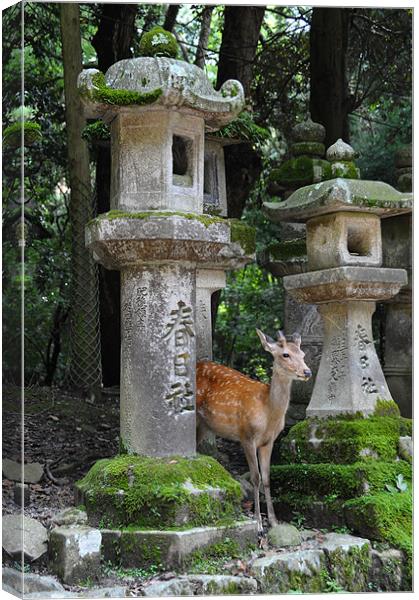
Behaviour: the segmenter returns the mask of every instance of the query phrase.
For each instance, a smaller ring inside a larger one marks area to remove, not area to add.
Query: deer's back
[[[202,418],[208,427],[218,435],[225,438],[241,441],[247,436],[263,437],[269,426],[269,418],[267,410],[269,395],[269,385],[254,380],[228,367],[209,361],[202,361],[197,364],[197,392],[196,399],[198,416]]]

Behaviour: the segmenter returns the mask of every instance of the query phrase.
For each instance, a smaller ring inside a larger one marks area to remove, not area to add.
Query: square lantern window
[[[193,183],[193,141],[186,137],[174,134],[172,141],[172,154],[173,176],[173,185],[183,187],[192,187]]]

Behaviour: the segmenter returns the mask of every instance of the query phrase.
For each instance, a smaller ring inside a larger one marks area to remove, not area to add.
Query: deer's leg
[[[258,529],[259,533],[263,533],[262,518],[261,520],[260,505],[259,495],[260,477],[257,456],[257,450],[255,444],[251,442],[242,443],[246,458],[248,463],[251,481],[253,485],[254,495],[254,507],[255,517],[257,521]]]
[[[278,524],[277,518],[276,518],[273,506],[270,489],[270,464],[273,445],[273,441],[259,448],[259,460],[262,479],[263,484],[264,488],[269,522],[270,526],[273,526]]]
[[[197,433],[196,442],[197,448],[201,443],[207,436],[210,430],[209,429],[204,422],[199,416],[197,413]]]

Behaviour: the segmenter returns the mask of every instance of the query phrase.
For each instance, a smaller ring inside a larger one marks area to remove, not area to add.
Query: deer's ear
[[[279,345],[282,346],[286,343],[286,338],[282,331],[280,330],[278,330],[277,335],[277,340]]]
[[[273,352],[275,345],[275,340],[274,340],[269,336],[264,334],[261,330],[257,329],[256,330],[256,331],[263,347],[265,350],[271,353]]]
[[[294,344],[296,344],[299,348],[301,344],[301,335],[297,332],[296,331],[293,335],[293,340]]]

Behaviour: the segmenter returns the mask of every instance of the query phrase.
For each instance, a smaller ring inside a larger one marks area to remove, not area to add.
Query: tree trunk
[[[71,196],[69,209],[72,237],[72,268],[70,321],[70,336],[71,352],[70,377],[73,384],[80,390],[90,391],[101,385],[101,370],[99,340],[97,281],[97,269],[91,253],[84,245],[85,225],[92,216],[92,196],[90,176],[88,145],[81,137],[82,130],[86,124],[77,87],[77,78],[82,68],[79,4],[73,3],[62,3],[60,13],[62,48],[64,75],[65,110],[67,134],[67,142]]]
[[[226,6],[224,13],[224,25],[217,76],[217,89],[228,79],[237,79],[242,83],[246,98],[250,100],[253,71],[258,41],[266,7],[238,6]],[[246,201],[262,169],[261,159],[248,142],[229,146],[224,148],[227,189],[227,209],[228,217],[241,219]],[[220,292],[215,292],[212,297],[212,323],[214,332],[220,296]]]
[[[342,8],[313,8],[310,36],[310,108],[312,120],[321,123],[326,127],[326,147],[330,146],[339,138],[349,142],[348,112],[349,108],[349,95],[346,70],[350,9]]]
[[[119,385],[120,377],[120,272],[109,270],[99,266],[99,287],[103,383],[105,387]],[[99,69],[104,73],[116,61],[132,57],[131,48],[135,32],[134,24],[137,11],[137,4],[103,4],[101,17],[98,29],[92,40],[92,44],[97,52]],[[110,211],[111,152],[109,147],[99,147],[97,151],[96,172],[96,185],[97,207],[98,214]]]
[[[246,98],[250,97],[254,63],[260,31],[265,11],[265,6],[226,6],[224,12],[224,25],[217,76],[217,90],[227,79],[236,79],[240,81],[244,88]]]
[[[214,6],[206,6],[203,10],[202,14],[201,27],[197,51],[196,53],[195,64],[202,69],[204,69],[205,65],[206,50],[210,33],[212,13],[214,9]]]
[[[165,19],[163,26],[164,29],[168,31],[172,32],[173,30],[180,7],[180,5],[169,5],[166,12]]]

